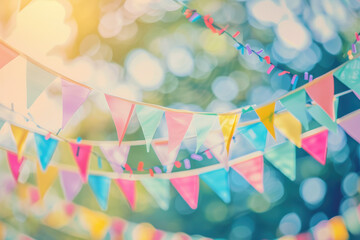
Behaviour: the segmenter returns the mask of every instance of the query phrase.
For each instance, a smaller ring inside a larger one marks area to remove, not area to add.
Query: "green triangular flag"
[[[150,195],[152,195],[152,196],[161,209],[165,211],[169,209],[170,199],[171,198],[170,191],[170,181],[167,179],[152,178],[148,178],[146,179],[140,180],[142,184]]]
[[[271,148],[265,152],[264,157],[286,176],[291,180],[294,181],[296,177],[296,162],[295,145],[294,145],[290,142],[285,142],[285,143],[275,146]]]
[[[332,121],[332,120],[329,116],[320,106],[316,105],[309,107],[308,111],[313,118],[321,125],[326,127],[327,128],[331,131],[335,133],[337,132],[337,126],[336,122]],[[334,111],[337,112],[337,110]],[[336,107],[336,105],[334,106]],[[334,108],[336,109],[338,108]]]
[[[353,90],[357,93],[360,94],[360,73],[359,75],[360,69],[360,58],[358,58],[346,63],[343,67],[336,71],[335,70],[334,76],[337,78],[348,87]]]
[[[147,152],[149,152],[151,142],[156,131],[159,125],[161,120],[164,113],[164,111],[156,108],[149,107],[142,105],[136,105],[136,114],[142,128],[144,136],[146,143]]]
[[[217,116],[215,115],[210,115],[196,114],[192,123],[194,126],[196,131],[197,137],[197,144],[195,153],[196,152],[197,153],[199,149],[206,139],[207,135],[208,137],[209,132],[213,127],[217,120]]]
[[[27,107],[29,108],[34,102],[38,97],[51,82],[56,79],[56,76],[55,76],[36,65],[28,61],[27,64],[27,76],[26,74],[27,82]]]
[[[302,89],[298,91],[293,93],[292,94],[281,99],[280,100],[280,101],[289,112],[300,121],[303,126],[304,126],[305,130],[308,130],[309,128],[308,120],[306,112],[306,90]]]

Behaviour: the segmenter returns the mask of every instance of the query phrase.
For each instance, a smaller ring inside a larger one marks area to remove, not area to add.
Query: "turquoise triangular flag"
[[[353,90],[358,94],[360,94],[360,73],[359,75],[360,67],[360,59],[358,58],[357,58],[347,63],[343,67],[336,71],[335,70],[334,76],[337,78],[348,87]]]
[[[164,111],[156,108],[153,108],[142,105],[136,105],[136,111],[137,117],[142,128],[144,136],[146,143],[147,152],[149,152],[151,142],[156,131],[159,125],[161,120],[164,113]]]
[[[281,99],[280,100],[280,101],[289,112],[300,121],[306,130],[310,129],[309,128],[309,125],[307,116],[306,111],[306,90],[302,89],[289,95]]]
[[[0,119],[0,129],[1,129],[5,122],[3,119]]]
[[[51,82],[56,79],[56,76],[46,71],[34,64],[28,61],[27,64],[27,73],[26,77],[27,81],[27,106],[30,107],[38,97]]]
[[[58,141],[52,138],[50,138],[46,140],[46,137],[42,135],[35,133],[34,132],[34,136],[36,144],[37,152],[41,167],[43,171],[45,171],[56,149],[58,142]]]
[[[337,120],[338,116],[338,112],[339,98],[337,97],[335,97],[334,104],[334,108],[335,120]]]
[[[261,122],[238,128],[238,132],[242,134],[258,151],[262,151],[265,149],[267,136],[268,131],[264,125]]]
[[[168,210],[170,201],[170,181],[166,179],[150,178],[152,179],[148,178],[140,181],[150,195],[152,195],[152,196],[161,209],[166,210]]]
[[[88,182],[95,196],[97,201],[99,204],[101,209],[105,211],[107,208],[108,203],[108,199],[110,184],[110,178],[104,176],[94,175],[89,175],[88,178]]]
[[[294,181],[296,176],[296,156],[295,152],[296,150],[295,145],[294,145],[289,141],[282,144],[273,147],[265,152],[264,157],[286,176],[291,180]]]
[[[213,171],[206,173],[204,173],[199,175],[202,180],[226,203],[230,203],[231,199],[230,194],[230,189],[229,185],[228,172],[224,169],[220,169],[218,170]]]
[[[329,116],[320,106],[316,105],[309,107],[308,110],[308,111],[313,118],[321,125],[326,127],[327,128],[331,131],[335,133],[337,132],[337,123],[334,122]]]
[[[194,117],[192,124],[194,124],[197,136],[197,144],[195,153],[197,153],[199,149],[202,145],[206,139],[208,135],[210,130],[212,129],[214,125],[218,120],[216,115],[210,115],[196,114]]]

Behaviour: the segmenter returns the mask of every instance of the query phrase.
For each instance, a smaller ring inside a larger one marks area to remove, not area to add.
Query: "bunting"
[[[12,174],[16,182],[18,181],[18,179],[20,171],[21,166],[24,160],[24,157],[18,158],[18,155],[12,152],[8,151],[7,152],[8,163]]]
[[[146,190],[154,199],[160,208],[165,211],[169,209],[170,199],[171,198],[170,193],[170,181],[168,180],[156,178],[150,178],[152,179],[148,179],[140,180],[142,185],[144,186]]]
[[[89,161],[92,148],[92,146],[90,145],[81,144],[73,143],[69,143],[74,157],[76,163],[77,163],[80,173],[80,175],[84,183],[87,181],[87,176]]]
[[[231,199],[228,172],[224,169],[221,169],[213,171],[206,173],[204,173],[199,175],[201,179],[202,180],[221,198],[223,202],[228,203],[230,203]]]
[[[220,114],[219,116],[219,120],[222,132],[224,137],[226,150],[228,155],[229,155],[230,146],[235,129],[240,117],[240,114],[231,114],[233,115]]]
[[[304,89],[301,89],[301,90],[294,92],[287,96],[281,99],[280,100],[281,104],[295,117],[299,120],[306,130],[310,129],[309,128],[308,120],[306,112],[306,93]]]
[[[135,211],[136,197],[136,190],[135,186],[136,182],[131,180],[119,179],[115,179],[115,182],[118,186],[124,195],[133,211],[134,209]]]
[[[325,130],[320,132],[303,138],[302,141],[302,148],[307,152],[316,160],[323,165],[325,165],[326,161],[327,145],[328,134],[328,130]]]
[[[198,204],[199,186],[199,178],[198,174],[193,176],[177,178],[171,178],[170,181],[175,188],[189,206],[190,208],[195,209],[196,209]]]
[[[78,173],[64,170],[60,171],[60,180],[64,195],[66,200],[70,202],[75,198],[80,191],[83,185],[81,176]]]
[[[34,135],[36,146],[38,156],[41,166],[42,170],[45,171],[56,149],[58,142],[58,141],[52,138],[46,139],[46,137],[42,135],[35,133],[34,134]]]
[[[18,54],[5,46],[2,44],[0,44],[0,69],[4,67],[5,65],[14,59],[18,56]]]
[[[339,123],[342,128],[346,131],[346,133],[359,143],[360,143],[360,129],[359,125],[360,121],[360,112],[358,112],[353,115],[346,118]]]
[[[193,117],[193,113],[188,113],[174,112],[166,111],[165,114],[168,130],[169,137],[168,148],[169,153],[177,149],[180,145],[189,127]]]
[[[274,124],[277,129],[287,138],[298,147],[300,148],[301,146],[301,137],[302,129],[301,124],[298,119],[296,119],[293,115],[288,112],[286,112],[275,115]]]
[[[126,164],[130,148],[130,146],[128,145],[124,145],[124,144],[119,146],[107,145],[101,145],[100,148],[102,152],[114,171],[121,174],[123,172],[123,168]]]
[[[360,59],[358,58],[357,58],[345,64],[345,66],[341,67],[339,70],[335,71],[334,76],[338,79],[349,88],[356,92],[356,93],[360,95],[360,78],[359,74],[360,64]]]
[[[158,158],[162,165],[166,167],[166,172],[171,172],[173,168],[173,166],[176,160],[178,153],[180,149],[180,145],[178,145],[175,149],[170,152],[168,152],[169,147],[168,146],[168,142],[166,141],[162,141],[164,142],[154,142],[153,141],[152,146]]]
[[[105,97],[109,107],[117,132],[119,144],[120,145],[127,129],[128,124],[132,115],[132,113],[134,109],[134,104],[123,100],[119,98],[105,94]]]
[[[22,156],[25,148],[26,138],[27,140],[28,131],[25,129],[18,127],[14,125],[11,125],[11,127],[12,133],[16,143],[18,156],[19,160]]]
[[[110,182],[110,178],[104,176],[96,175],[89,175],[88,180],[89,185],[93,192],[100,207],[103,211],[107,210],[108,202],[108,198],[111,180]]]
[[[267,105],[257,109],[255,109],[255,111],[259,117],[261,122],[262,122],[274,139],[276,139],[274,125],[274,118],[275,102],[274,102]]]
[[[36,167],[37,171],[36,169],[37,176],[36,174],[37,184],[40,196],[40,199],[43,199],[45,195],[48,190],[53,184],[58,174],[58,170],[57,168],[53,166],[49,166],[45,172],[41,170],[41,168],[39,164],[37,162]]]
[[[200,147],[202,146],[206,139],[210,131],[214,126],[216,122],[217,118],[217,116],[215,115],[208,115],[198,114],[194,116],[194,119],[192,123],[193,124],[196,131],[197,138],[196,139],[196,149],[195,153],[197,153],[198,152]]]

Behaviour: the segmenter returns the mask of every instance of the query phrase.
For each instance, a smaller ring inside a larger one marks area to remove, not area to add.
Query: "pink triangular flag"
[[[168,151],[170,152],[177,148],[181,143],[190,125],[193,115],[192,113],[186,113],[176,112],[166,111],[165,114],[168,130],[169,138]]]
[[[178,153],[180,149],[180,145],[177,146],[173,151],[169,152],[168,153],[169,146],[168,148],[168,143],[167,141],[163,141],[161,142],[152,142],[152,144],[151,144],[158,158],[163,166],[166,166],[167,170],[166,172],[171,172],[174,164],[176,160]]]
[[[326,161],[327,145],[328,134],[328,130],[327,129],[325,130],[310,136],[302,138],[302,142],[301,145],[303,149],[307,152],[316,160],[323,165],[325,165]]]
[[[130,205],[133,210],[135,209],[136,198],[136,194],[135,181],[122,179],[115,179],[115,182],[119,187],[126,198]]]
[[[258,192],[263,193],[264,190],[263,185],[263,170],[264,166],[263,161],[263,156],[261,155],[254,158],[244,161],[243,161],[232,166],[231,167],[238,173],[250,184],[255,188]]]
[[[348,117],[346,117],[339,122],[340,126],[346,131],[346,133],[359,143],[360,143],[360,129],[359,125],[360,121],[360,112],[359,112],[354,115],[352,114]]]
[[[170,180],[172,184],[182,197],[192,209],[196,209],[198,204],[199,186],[199,176],[197,175],[193,175],[193,176],[177,178],[174,178],[170,179]]]
[[[311,98],[313,100],[335,121],[334,106],[333,100],[334,96],[334,83],[333,74],[329,73],[324,76],[321,77],[318,82],[312,84],[308,87],[306,87],[306,91]]]
[[[100,148],[107,160],[110,164],[114,171],[118,173],[122,173],[123,171],[123,167],[124,167],[127,160],[128,154],[130,149],[130,145],[123,145],[119,146],[109,145],[101,145]]]
[[[223,136],[222,132],[211,132],[208,136],[204,143],[204,146],[210,150],[210,151],[217,160],[218,161],[223,164],[226,170],[229,170],[228,161],[228,156],[224,140],[224,136]]]
[[[2,44],[0,44],[0,69],[16,57],[18,56],[18,54]]]
[[[123,100],[119,98],[104,94],[111,112],[114,123],[117,131],[119,144],[120,145],[122,140],[124,136],[129,122],[135,105],[133,103]]]
[[[64,170],[60,172],[60,180],[61,184],[65,197],[67,201],[72,201],[80,191],[83,185],[81,177],[78,173],[69,171],[67,171]]]
[[[78,109],[85,101],[90,93],[91,89],[88,88],[71,82],[66,80],[62,79],[62,95],[63,109],[62,128],[64,128],[73,115]]]
[[[20,168],[23,162],[24,158],[25,157],[21,157],[19,160],[17,154],[9,151],[7,151],[7,156],[10,169],[13,176],[16,181],[18,181],[19,174],[20,172]]]
[[[92,146],[90,145],[81,144],[73,143],[69,143],[74,157],[79,169],[80,175],[84,183],[87,182],[87,174],[90,156],[92,148]]]

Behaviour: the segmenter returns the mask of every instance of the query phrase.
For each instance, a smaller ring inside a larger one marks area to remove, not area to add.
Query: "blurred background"
[[[180,4],[172,0],[2,0],[0,4],[0,37],[11,45],[40,62],[70,78],[104,92],[130,99],[175,108],[198,111],[221,112],[252,104],[262,104],[287,93],[291,88],[290,77],[266,74],[268,65],[259,61],[256,56],[240,55],[227,36],[214,34],[200,21],[192,23],[185,18]],[[201,235],[212,238],[235,239],[271,239],[285,235],[294,235],[307,230],[321,221],[343,213],[349,208],[357,205],[359,197],[359,146],[340,129],[337,134],[329,133],[328,152],[328,164],[323,167],[304,153],[302,149],[298,149],[297,181],[292,182],[271,167],[265,165],[265,194],[259,194],[238,175],[230,171],[232,202],[226,205],[202,182],[198,210],[191,210],[174,190],[169,211],[163,211],[154,204],[142,187],[138,186],[138,209],[132,212],[118,191],[110,190],[108,215],[121,217],[135,223],[148,222],[157,228],[167,231]],[[360,25],[360,2],[356,0],[323,0],[311,1],[289,0],[226,1],[216,0],[196,0],[183,2],[203,15],[210,14],[219,26],[229,25],[230,34],[240,30],[239,42],[250,44],[253,49],[263,49],[275,64],[283,69],[299,75],[306,71],[317,77],[340,65],[348,59],[346,52],[350,49]],[[95,92],[76,114],[62,134],[66,137],[100,140],[116,140],[116,132],[103,95]],[[339,116],[343,115],[359,107],[355,96],[346,96],[340,99]],[[133,117],[124,140],[144,139],[137,119]],[[38,100],[61,102],[61,93],[55,83]],[[99,209],[94,199],[88,200],[89,188],[84,188],[74,201],[94,209]],[[129,159],[135,166],[139,160],[144,158],[144,149],[137,151],[135,147],[130,153]],[[166,124],[162,124],[155,137],[167,136]],[[36,107],[36,102],[31,109],[41,118],[42,111]],[[248,145],[237,145],[242,152],[249,152]],[[156,157],[152,151],[146,158],[151,162]],[[186,156],[188,148],[184,145],[180,156]],[[346,88],[337,83],[336,90],[340,91]],[[306,83],[300,80],[298,86]],[[34,235],[41,237],[40,231]],[[48,119],[42,123],[50,124]]]

